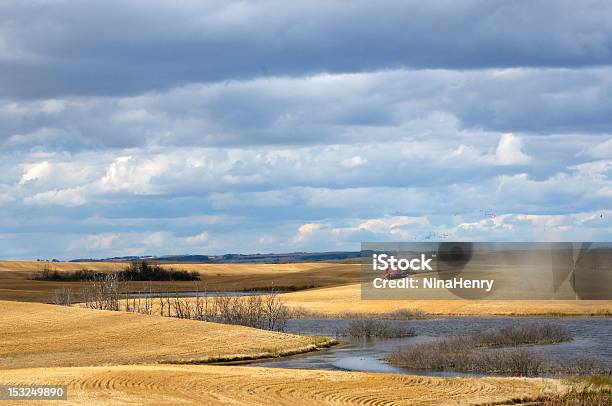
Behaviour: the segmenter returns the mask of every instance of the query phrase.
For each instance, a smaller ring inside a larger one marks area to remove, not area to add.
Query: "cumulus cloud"
[[[439,70],[390,70],[353,74],[324,74],[295,78],[280,77],[223,83],[185,85],[165,91],[134,96],[95,98],[68,98],[62,101],[64,108],[54,116],[45,113],[40,101],[24,101],[0,100],[0,143],[20,151],[35,147],[63,151],[98,150],[160,146],[201,146],[234,147],[250,145],[287,145],[352,144],[374,140],[382,141],[410,137],[439,136],[464,131],[476,132],[483,130],[499,133],[562,134],[609,134],[612,130],[612,97],[611,67],[574,70],[514,68],[515,74],[500,75],[498,70],[459,71]]]
[[[341,161],[341,165],[347,168],[354,168],[365,165],[367,163],[367,159],[365,159],[357,155],[352,157],[344,159]]]
[[[54,190],[50,190],[45,192],[37,193],[32,196],[24,198],[24,203],[28,204],[45,205],[55,205],[71,207],[84,205],[86,201],[85,191],[84,188],[70,188],[72,189]]]
[[[141,194],[152,193],[150,181],[155,177],[164,172],[166,165],[161,158],[155,161],[151,160],[145,160],[141,162],[135,162],[132,156],[122,156],[115,159],[108,167],[105,175],[99,181],[99,188],[103,191],[116,192],[127,191],[132,193]]]
[[[612,137],[611,137],[605,141],[589,147],[586,152],[591,156],[595,158],[603,158],[612,159]]]
[[[161,232],[155,232],[148,235],[141,241],[144,246],[161,247],[165,240],[165,235]]]
[[[610,239],[612,232],[607,208],[612,197],[612,101],[611,4],[598,0],[587,5],[568,1],[539,0],[527,3],[476,0],[471,2],[357,1],[352,3],[315,1],[297,5],[275,0],[232,2],[220,0],[211,2],[185,1],[178,5],[161,2],[102,3],[5,1],[0,4],[0,170],[0,256],[58,256],[69,257],[180,253],[207,253],[358,249],[361,240],[514,239]]]
[[[321,229],[322,225],[314,223],[307,223],[298,227],[297,233],[294,238],[293,237],[294,242],[302,242],[308,238],[317,231]]]
[[[499,165],[519,165],[528,163],[530,161],[530,157],[522,152],[523,143],[522,139],[512,134],[503,134],[501,137],[494,156],[494,162]]]
[[[117,234],[102,234],[100,235],[91,235],[86,238],[87,243],[88,247],[92,250],[100,250],[104,251],[108,250],[112,248],[113,244],[117,239]]]
[[[36,180],[47,177],[51,172],[51,167],[48,161],[45,161],[32,165],[25,171],[21,178],[19,182],[20,185],[31,181]]]
[[[341,232],[363,230],[369,231],[373,233],[384,234],[395,234],[407,226],[429,226],[428,221],[426,217],[391,216],[381,218],[367,219],[361,222],[355,227],[337,228],[336,230]]]
[[[208,241],[209,237],[207,233],[206,232],[202,232],[202,233],[184,238],[184,239],[187,244],[194,245],[199,245]]]

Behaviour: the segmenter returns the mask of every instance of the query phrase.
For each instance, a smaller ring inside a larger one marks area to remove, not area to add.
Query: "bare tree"
[[[72,305],[72,300],[73,296],[72,289],[63,286],[59,289],[55,290],[53,303],[57,305],[70,306]]]
[[[82,294],[85,306],[92,309],[118,311],[120,310],[119,291],[119,281],[117,273],[100,276],[97,276],[86,282],[82,288]]]

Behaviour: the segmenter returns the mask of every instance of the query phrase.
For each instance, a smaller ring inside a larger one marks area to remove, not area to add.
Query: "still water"
[[[396,325],[413,328],[417,335],[412,337],[388,339],[351,340],[339,336],[341,344],[329,349],[281,359],[258,362],[250,365],[285,368],[295,368],[403,373],[436,376],[449,376],[476,375],[445,371],[416,371],[397,368],[383,361],[390,353],[400,347],[437,338],[462,334],[468,334],[518,323],[550,323],[564,326],[574,337],[573,341],[557,344],[528,347],[554,358],[561,357],[589,356],[597,359],[608,367],[612,367],[612,318],[586,317],[502,317],[480,318],[461,317],[419,320],[388,321]],[[350,320],[290,320],[287,331],[301,334],[334,336],[349,324]]]

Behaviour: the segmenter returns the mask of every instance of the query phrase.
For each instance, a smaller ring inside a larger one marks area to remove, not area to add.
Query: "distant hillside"
[[[303,252],[274,254],[235,254],[213,255],[175,255],[153,256],[132,256],[116,257],[100,259],[74,259],[69,262],[115,262],[136,261],[143,260],[159,262],[186,263],[288,263],[338,260],[345,260],[349,259],[360,258],[361,254],[359,251],[354,252],[350,251],[344,252],[332,252],[310,253]]]

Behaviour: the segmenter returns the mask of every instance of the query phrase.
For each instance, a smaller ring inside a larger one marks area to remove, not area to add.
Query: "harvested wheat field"
[[[239,326],[138,314],[29,303],[0,301],[0,369],[34,367],[114,365],[120,364],[208,362],[218,360],[232,360],[268,357],[314,350],[319,345],[329,345],[328,339],[279,333]]]
[[[491,315],[517,316],[538,315],[612,315],[612,301],[607,300],[535,300],[531,301],[513,300],[371,300],[365,301],[361,299],[360,284],[352,284],[342,286],[308,290],[283,294],[282,299],[285,304],[294,308],[301,308],[308,311],[332,315],[346,313],[373,313],[377,314],[395,311],[404,309],[417,310],[436,315],[484,316]]]
[[[455,404],[505,402],[514,399],[530,399],[565,390],[559,381],[547,379],[493,378],[439,378],[404,375],[334,371],[283,369],[240,366],[190,365],[185,364],[283,355],[313,350],[331,343],[329,339],[277,333],[237,326],[145,315],[30,303],[0,301],[0,311],[3,315],[0,327],[0,384],[67,384],[70,404],[356,404]]]
[[[301,289],[305,287],[318,287],[337,286],[349,283],[356,283],[359,279],[360,265],[340,262],[316,262],[312,263],[261,264],[161,264],[162,267],[191,272],[196,270],[200,275],[201,281],[153,282],[149,283],[131,282],[126,285],[130,291],[148,290],[150,285],[152,291],[192,291],[196,289],[210,291],[221,290],[268,289],[274,288],[285,289]],[[32,261],[0,261],[0,300],[30,301],[48,303],[52,301],[54,291],[62,286],[71,287],[77,296],[80,289],[80,282],[64,282],[33,280],[36,274],[46,267],[59,272],[72,272],[85,269],[100,272],[120,271],[126,267],[127,263],[103,262],[68,262],[48,263]]]
[[[20,369],[4,371],[0,377],[0,384],[37,383],[68,385],[68,399],[71,404],[152,404],[165,405],[188,404],[301,405],[325,404],[330,405],[353,404],[381,405],[389,404],[431,405],[452,404],[484,404],[507,402],[517,399],[531,399],[565,390],[559,381],[543,379],[505,378],[439,378],[404,375],[308,370],[298,370],[252,367],[201,365],[194,366],[180,365],[142,365],[105,367]]]

